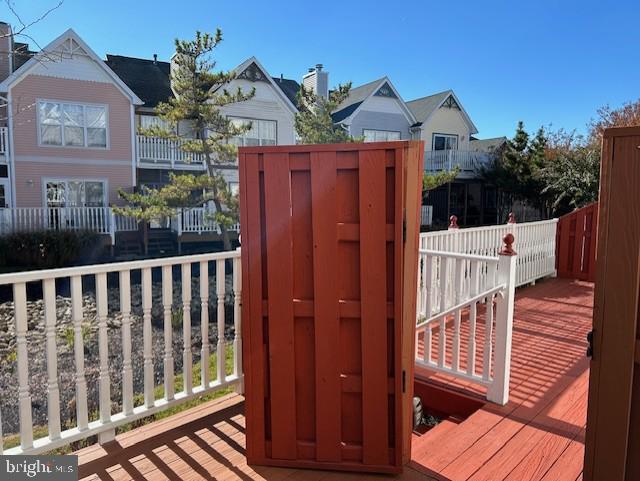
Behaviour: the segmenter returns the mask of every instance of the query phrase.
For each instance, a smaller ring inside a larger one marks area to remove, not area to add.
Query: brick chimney
[[[316,64],[316,66],[309,69],[309,72],[303,76],[302,82],[305,88],[311,90],[319,96],[324,98],[328,98],[328,79],[329,73],[323,70],[323,64]]]

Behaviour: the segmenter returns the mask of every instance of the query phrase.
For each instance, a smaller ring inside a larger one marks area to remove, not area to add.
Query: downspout
[[[135,107],[132,102],[130,107],[131,111],[131,137],[132,159],[132,185],[134,192],[137,185],[137,164],[138,160],[137,147],[137,140],[135,134]]]
[[[9,146],[9,174],[11,182],[11,194],[10,198],[11,202],[10,207],[17,207],[17,194],[16,190],[15,167],[14,142],[13,139],[13,109],[12,102],[11,87],[9,87],[7,94],[7,128],[8,126],[7,138]]]

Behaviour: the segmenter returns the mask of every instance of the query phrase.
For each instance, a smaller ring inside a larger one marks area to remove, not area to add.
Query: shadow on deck
[[[590,330],[594,288],[591,284],[560,279],[549,279],[535,286],[518,290],[514,327],[510,402],[504,407],[486,404],[460,424],[443,423],[421,437],[414,437],[411,462],[402,475],[392,476],[247,466],[244,454],[245,425],[243,397],[231,395],[118,436],[115,442],[101,446],[97,445],[79,451],[80,478],[95,480],[244,480],[261,479],[274,481],[283,479],[313,481],[401,479],[406,480],[570,480],[580,479],[582,475],[588,380],[588,361],[585,356],[586,333]],[[482,388],[439,374],[419,372],[421,378],[478,396],[484,395]]]

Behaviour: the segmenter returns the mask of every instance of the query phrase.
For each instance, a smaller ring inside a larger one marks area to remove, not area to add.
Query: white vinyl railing
[[[515,285],[515,269],[517,256],[504,253],[497,257],[463,254],[425,249],[419,250],[417,346],[422,345],[422,352],[416,351],[416,365],[487,386],[487,400],[503,405],[508,402]]]
[[[543,221],[507,224],[473,228],[451,228],[447,230],[424,233],[420,234],[420,248],[434,250],[485,256],[496,256],[499,252],[503,237],[508,233],[512,233],[515,237],[514,250],[518,253],[516,287],[534,282],[543,277],[556,275],[555,259],[556,255],[556,234],[558,218]]]
[[[425,170],[430,171],[434,171],[451,170],[457,167],[463,172],[475,172],[479,166],[488,164],[491,159],[491,155],[486,152],[455,150],[432,150],[430,151],[425,151]]]
[[[237,386],[241,391],[243,379],[241,351],[241,282],[240,249],[227,252],[0,275],[0,286],[12,286],[12,302],[15,330],[17,389],[14,395],[4,391],[2,396],[16,395],[12,402],[19,411],[19,445],[2,450],[2,435],[0,431],[0,454],[38,454],[97,434],[99,442],[112,441],[116,427],[227,386]],[[34,440],[33,405],[30,389],[31,363],[28,337],[41,321],[46,339],[41,349],[46,353],[47,435]],[[98,396],[96,413],[90,412],[88,398],[89,372],[85,365],[87,357],[83,336],[88,312],[85,297],[88,293],[95,297],[94,314],[97,327],[97,343],[90,344],[98,350],[99,363],[97,379]],[[157,303],[163,307],[160,312],[164,342],[162,366],[163,397],[156,400],[155,389],[153,340],[152,310]],[[61,372],[58,368],[61,356],[57,344],[60,315],[72,316],[74,372]],[[200,379],[193,379],[191,306],[200,306]],[[225,296],[230,296],[233,311],[232,374],[227,375],[225,367],[227,344],[225,337]],[[173,331],[177,319],[182,328],[181,348],[183,389],[175,393]],[[72,378],[75,385],[75,415],[68,422],[61,422],[61,395],[74,387],[61,383]],[[44,319],[32,319],[33,284],[40,286]],[[211,301],[216,307],[217,341],[212,347],[209,342],[209,306]],[[66,286],[71,305],[70,312],[62,314],[56,305],[61,299],[57,292]],[[113,346],[121,350],[122,370],[109,370],[114,358]],[[134,379],[141,380],[143,399],[135,406]],[[111,388],[116,382],[122,384],[121,395],[115,400]],[[132,331],[142,332],[142,341],[133,346]],[[211,350],[216,352],[215,376],[210,370]],[[110,324],[117,313],[121,320],[120,329],[114,329]],[[199,293],[192,292],[193,279],[198,279]],[[232,266],[230,289],[226,271],[228,265]],[[132,354],[138,357],[141,350],[143,359],[138,363],[132,361]],[[210,296],[210,289],[215,283],[215,294]],[[174,289],[181,291],[179,296],[174,298]],[[109,342],[116,335],[116,342]]]
[[[42,230],[88,230],[102,234],[110,235],[115,243],[115,233],[122,231],[135,231],[138,227],[138,220],[116,214],[111,207],[27,207],[25,208],[0,208],[0,234],[7,234],[13,232],[32,232]]]
[[[6,162],[6,157],[8,153],[9,149],[8,144],[8,127],[0,127],[0,162]]]
[[[149,137],[142,135],[137,135],[136,139],[137,159],[140,164],[162,164],[173,167],[178,166],[200,170],[204,170],[203,158],[201,154],[186,152],[180,147],[186,142],[183,140],[176,140],[157,137]]]
[[[196,208],[190,208],[178,209],[175,217],[172,221],[172,228],[180,235],[184,233],[198,233],[198,234],[214,232],[220,234],[221,232],[219,225],[215,220],[212,212],[205,207],[200,207]],[[240,225],[236,223],[227,230],[240,233]]]

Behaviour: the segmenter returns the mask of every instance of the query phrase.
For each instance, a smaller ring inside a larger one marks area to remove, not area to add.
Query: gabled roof
[[[507,138],[503,136],[503,137],[492,138],[488,139],[476,139],[474,138],[470,139],[470,149],[475,151],[486,152],[491,152],[503,146],[507,142]]]
[[[410,101],[409,100],[406,104],[413,114],[418,122],[424,124],[433,114],[437,110],[452,96],[459,107],[462,114],[469,127],[472,134],[478,131],[471,119],[464,109],[460,101],[452,90],[448,90]]]
[[[11,85],[19,81],[33,68],[41,64],[42,61],[59,47],[66,41],[71,41],[76,43],[88,57],[112,79],[114,83],[122,92],[126,96],[130,98],[133,104],[140,105],[144,102],[121,80],[119,76],[104,63],[97,55],[80,37],[73,29],[69,29],[52,41],[39,52],[34,55],[8,77],[0,84],[0,91],[8,91]]]
[[[262,79],[271,85],[289,109],[295,114],[298,110],[295,104],[285,92],[285,91],[275,79],[268,75],[268,72],[257,59],[255,56],[252,56],[232,70],[239,76],[253,64],[264,74]],[[290,89],[291,85],[287,83],[287,87]]]
[[[408,108],[387,76],[381,78],[351,89],[348,96],[338,107],[331,116],[335,123],[341,122],[355,114],[355,113],[365,101],[378,92],[386,83],[393,94],[392,96],[397,100],[407,119],[410,125],[415,123],[415,119],[412,112]]]
[[[166,102],[169,98],[173,97],[170,81],[170,63],[166,62],[115,55],[107,54],[105,62],[135,93],[144,103],[145,107],[155,107],[161,102]]]
[[[272,77],[277,86],[281,89],[294,106],[298,107],[298,99],[297,95],[300,90],[300,84],[296,81],[291,79],[287,79],[282,77]]]

